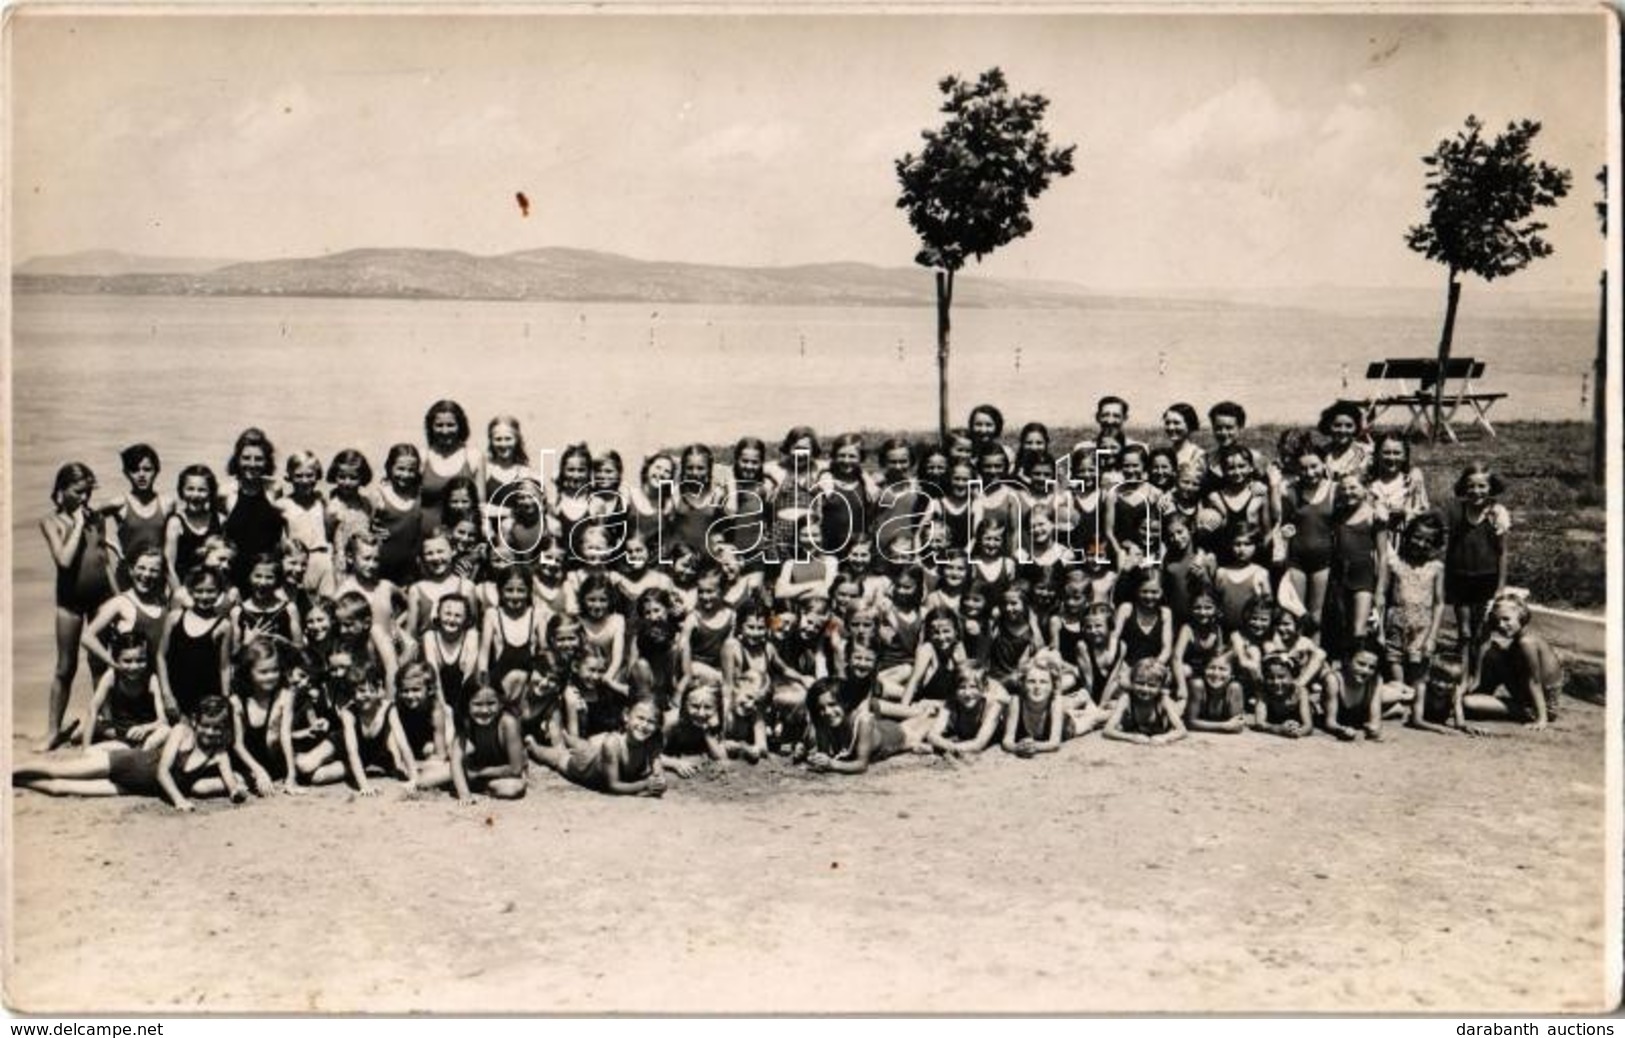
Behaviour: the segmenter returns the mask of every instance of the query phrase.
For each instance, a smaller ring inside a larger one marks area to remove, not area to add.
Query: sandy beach
[[[768,1011],[943,1012],[1170,1011],[1595,1012],[1604,1010],[1604,709],[1572,698],[1551,732],[1446,738],[1389,727],[1382,743],[1205,735],[1160,750],[1084,738],[1049,759],[893,760],[858,778],[807,775],[777,762],[677,780],[664,801],[602,798],[535,771],[525,801],[460,807],[448,798],[406,796],[398,785],[367,801],[335,788],[180,815],[158,801],[57,801],[26,792],[13,794],[15,914],[7,1000],[26,1011]]]

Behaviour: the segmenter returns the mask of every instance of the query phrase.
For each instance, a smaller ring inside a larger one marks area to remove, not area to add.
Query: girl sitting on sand
[[[1563,665],[1549,642],[1528,628],[1531,615],[1522,589],[1506,589],[1491,600],[1486,621],[1491,633],[1480,648],[1473,669],[1461,685],[1454,713],[1458,728],[1470,719],[1507,719],[1520,721],[1536,732],[1545,729],[1555,717],[1565,678]]]
[[[957,614],[944,608],[938,608],[927,613],[921,625],[923,631],[913,665],[898,700],[892,701],[889,696],[874,704],[881,715],[894,719],[901,719],[922,714],[934,716],[953,695],[957,686],[959,671],[970,664],[965,652]],[[881,676],[884,688],[885,676],[884,671]]]
[[[295,796],[302,791],[299,783],[338,752],[332,741],[337,729],[336,719],[323,683],[317,678],[324,673],[308,647],[302,650],[289,651],[284,660],[289,703],[282,713],[280,743],[293,751],[293,767],[283,778],[282,792]]]
[[[532,750],[535,758],[570,781],[595,791],[616,795],[662,796],[667,788],[661,761],[661,720],[659,707],[651,697],[634,700],[624,712],[621,731],[598,733],[587,740],[570,740],[567,747],[540,747]]]
[[[294,772],[293,749],[281,741],[285,713],[290,708],[291,697],[283,680],[280,642],[265,636],[243,645],[233,661],[232,703],[234,726],[233,755],[247,771],[252,790],[263,797],[274,789],[273,777]]]
[[[54,796],[162,796],[178,810],[188,812],[195,809],[192,798],[226,795],[236,804],[249,795],[231,771],[229,758],[232,724],[231,707],[223,697],[211,696],[199,703],[193,717],[170,728],[162,744],[142,749],[93,747],[71,758],[43,758],[13,768],[13,785]]]

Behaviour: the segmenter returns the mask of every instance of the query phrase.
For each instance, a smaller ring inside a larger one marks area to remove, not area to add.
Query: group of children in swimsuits
[[[1506,588],[1508,517],[1494,472],[1468,465],[1442,508],[1434,506],[1401,434],[1368,435],[1359,408],[1333,404],[1315,429],[1284,432],[1273,460],[1239,442],[1246,412],[1228,400],[1208,409],[1212,447],[1197,446],[1198,412],[1183,402],[1167,408],[1155,446],[1126,436],[1127,403],[1103,397],[1093,439],[1057,452],[1044,425],[1030,422],[1008,446],[999,410],[983,404],[942,444],[842,435],[826,445],[807,427],[791,428],[772,457],[763,440],[741,438],[723,463],[703,444],[649,457],[630,475],[618,453],[570,445],[552,466],[533,465],[517,419],[492,418],[482,451],[459,404],[439,400],[425,415],[426,447],[396,444],[377,479],[360,451],[291,455],[278,482],[274,446],[258,428],[237,438],[222,486],[206,464],[181,469],[173,497],[158,490],[159,454],[143,443],[121,453],[129,491],[114,503],[94,504],[91,470],[75,462],[59,470],[42,530],[56,567],[58,655],[42,756],[13,770],[14,783],[53,794],[158,794],[185,810],[197,796],[266,794],[343,781],[368,796],[381,776],[470,798],[524,796],[531,764],[603,793],[662,795],[667,774],[781,754],[814,770],[852,773],[901,753],[977,754],[994,746],[1027,758],[1098,729],[1108,738],[1162,745],[1194,731],[1379,739],[1389,718],[1435,733],[1472,732],[1476,718],[1513,718],[1542,729],[1554,715],[1563,675],[1556,653],[1529,629],[1525,598]],[[82,718],[68,718],[69,693],[84,652],[94,685]],[[1437,651],[1446,607],[1454,607],[1459,655],[1452,664]],[[49,753],[77,738],[85,753]]]

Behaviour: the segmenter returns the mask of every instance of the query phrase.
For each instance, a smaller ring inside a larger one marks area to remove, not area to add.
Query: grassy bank
[[[1466,432],[1462,444],[1414,444],[1413,461],[1426,475],[1430,500],[1438,506],[1451,498],[1451,488],[1464,466],[1475,461],[1487,461],[1508,485],[1503,501],[1514,517],[1510,545],[1510,584],[1529,589],[1536,603],[1582,610],[1601,610],[1605,604],[1606,534],[1606,496],[1604,487],[1591,482],[1589,474],[1590,424],[1578,422],[1509,422],[1498,425],[1498,437]],[[1273,456],[1284,425],[1261,425],[1244,430],[1243,442]],[[918,430],[866,430],[861,434],[870,453],[887,437],[902,436],[918,443],[927,437]],[[1091,436],[1091,428],[1063,426],[1050,429],[1058,450]],[[1154,443],[1161,438],[1161,429],[1130,428],[1131,437]],[[732,445],[714,445],[719,458],[728,458]],[[1198,437],[1206,447],[1211,442],[1204,434]],[[825,436],[839,430],[819,430]],[[767,436],[770,447],[777,439]]]

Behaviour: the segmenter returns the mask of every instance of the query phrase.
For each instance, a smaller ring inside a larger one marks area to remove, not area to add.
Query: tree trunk
[[[939,434],[942,442],[946,444],[950,427],[949,406],[949,387],[948,372],[950,332],[950,312],[953,288],[953,270],[938,270],[936,275],[937,323],[937,353],[939,404]]]
[[[1447,305],[1438,352],[1438,369],[1435,380],[1431,438],[1434,443],[1438,442],[1443,423],[1443,396],[1446,383],[1445,370],[1451,354],[1454,327],[1461,289],[1456,268],[1452,265],[1449,269]]]
[[[1606,481],[1606,415],[1605,390],[1607,378],[1607,340],[1608,287],[1606,271],[1600,276],[1600,293],[1601,297],[1596,357],[1592,383],[1593,417],[1592,480],[1600,485]]]

